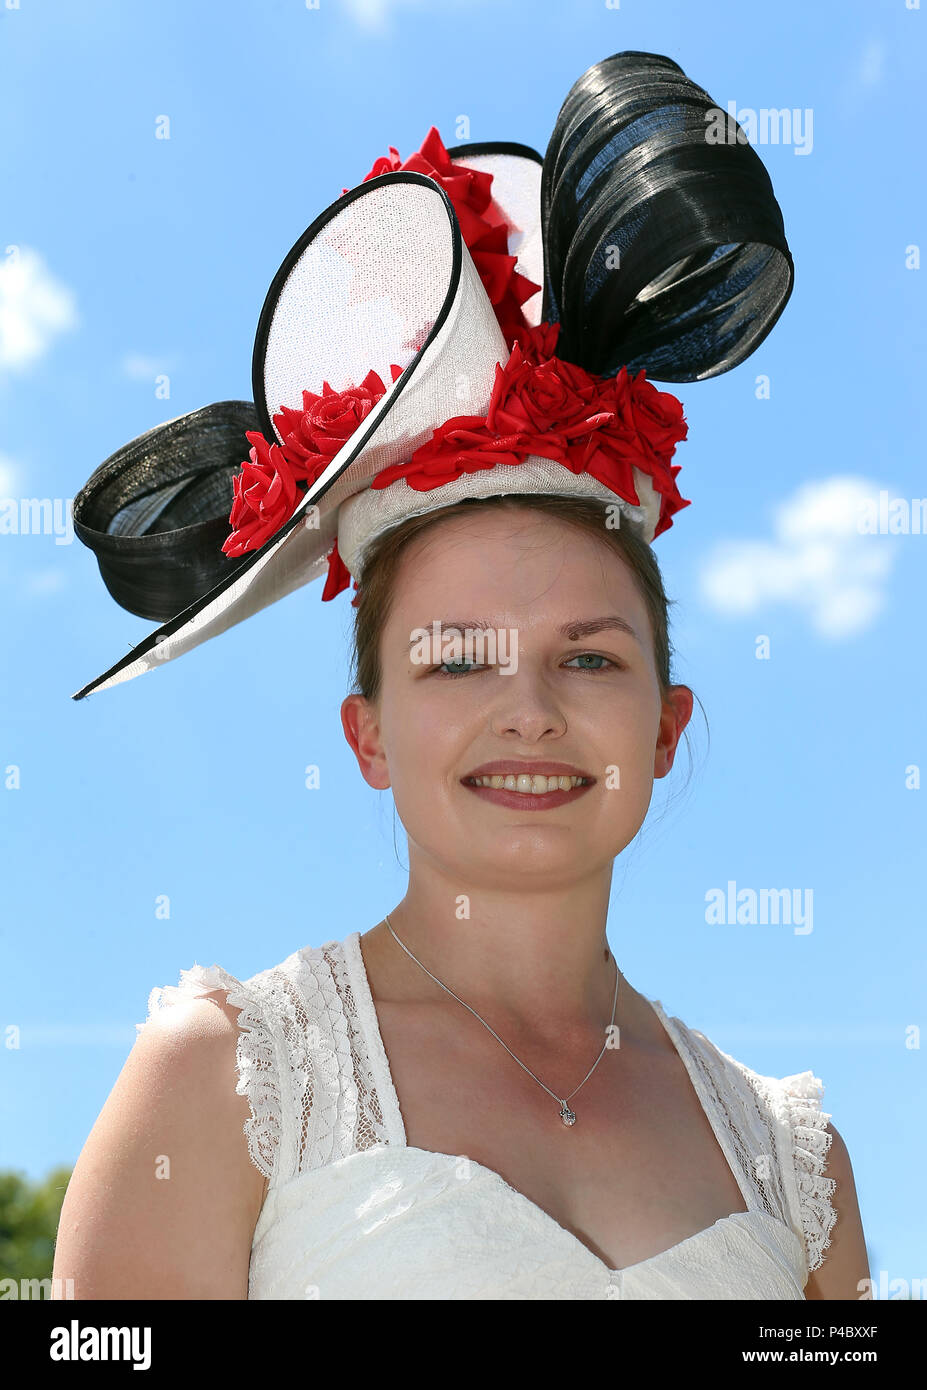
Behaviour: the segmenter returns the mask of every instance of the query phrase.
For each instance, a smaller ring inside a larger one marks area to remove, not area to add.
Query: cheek
[[[414,688],[395,700],[384,725],[384,734],[392,769],[396,772],[392,784],[413,802],[419,802],[428,797],[433,798],[440,783],[458,759],[461,734],[458,721],[452,722],[448,717],[449,711],[437,701],[417,697],[419,692]]]
[[[644,680],[631,680],[613,689],[597,711],[601,741],[601,731],[604,726],[606,741],[619,747],[627,759],[637,762],[651,758],[657,741],[661,712],[659,700],[653,687]]]
[[[646,699],[630,698],[623,692],[610,707],[609,726],[604,738],[600,727],[594,743],[605,765],[597,775],[601,776],[603,786],[601,802],[608,834],[619,837],[623,847],[633,838],[645,818],[653,794],[655,745],[657,736],[658,718]]]

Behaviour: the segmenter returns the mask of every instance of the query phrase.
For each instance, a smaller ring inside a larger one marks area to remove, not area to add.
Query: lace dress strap
[[[822,1265],[825,1250],[830,1246],[830,1233],[835,1223],[837,1214],[830,1200],[838,1184],[826,1174],[826,1159],[833,1140],[826,1127],[832,1115],[822,1110],[823,1084],[810,1070],[782,1078],[779,1082],[782,1110],[788,1129],[791,1161],[787,1175],[786,1189],[794,1215],[803,1233],[809,1275]]]
[[[746,1087],[754,1098],[754,1121],[742,1128],[750,1151],[755,1187],[765,1209],[789,1224],[802,1243],[807,1277],[821,1266],[837,1216],[830,1200],[837,1183],[825,1174],[826,1156],[833,1140],[826,1127],[832,1116],[821,1108],[822,1083],[810,1070],[781,1078],[763,1076],[727,1054],[718,1052],[743,1095]]]
[[[244,1127],[251,1161],[269,1181],[268,1193],[302,1173],[337,1161],[358,1150],[390,1142],[390,1129],[382,1115],[365,1033],[357,1011],[343,943],[333,939],[320,947],[302,948],[277,965],[242,982],[217,965],[181,970],[179,985],[153,988],[149,998],[149,1018],[166,1008],[216,989],[225,991],[227,1002],[238,1010],[237,1092],[248,1099],[251,1114]]]
[[[274,1185],[295,1166],[296,1138],[293,1121],[292,1073],[285,1041],[286,1020],[294,1008],[279,977],[270,969],[243,982],[216,965],[205,967],[195,963],[190,970],[181,970],[179,984],[153,988],[149,994],[147,1019],[135,1027],[140,1032],[151,1019],[166,1009],[218,989],[225,992],[228,1004],[239,1010],[236,1058],[238,1077],[236,1092],[248,1099],[250,1115],[243,1127],[252,1164]]]
[[[750,1207],[757,1207],[789,1226],[800,1240],[808,1276],[821,1265],[837,1215],[830,1200],[837,1183],[825,1174],[826,1156],[833,1139],[826,1127],[831,1115],[821,1109],[822,1082],[809,1071],[780,1078],[761,1075],[715,1045],[705,1035],[674,1018],[675,1035],[690,1063],[696,1088]]]

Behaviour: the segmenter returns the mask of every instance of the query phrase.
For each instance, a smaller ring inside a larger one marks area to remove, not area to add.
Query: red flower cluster
[[[632,474],[635,467],[649,476],[662,501],[655,537],[671,526],[673,514],[690,503],[681,497],[675,479],[681,468],[671,462],[676,446],[689,433],[680,400],[647,382],[643,369],[633,378],[624,366],[614,378],[601,378],[554,356],[560,325],[546,323],[522,330],[504,366],[496,364],[494,386],[486,416],[457,416],[440,425],[405,463],[388,466],[375,476],[370,487],[381,490],[401,478],[415,491],[431,491],[469,473],[520,463],[533,455],[557,460],[575,474],[588,473],[632,505],[641,505]],[[252,455],[234,482],[235,502],[230,520],[235,530],[222,547],[229,556],[261,546],[291,516],[303,494],[296,483],[314,483],[387,389],[372,370],[360,385],[337,393],[325,382],[321,396],[304,391],[302,412],[284,407],[274,420],[285,442],[268,446],[261,434],[248,432]],[[337,540],[328,555],[329,570],[321,598],[330,600],[348,586],[352,578],[337,552]],[[393,381],[401,374],[400,367],[391,367]]]
[[[677,443],[686,438],[688,430],[680,400],[647,382],[643,369],[632,379],[624,366],[615,378],[597,378],[578,366],[551,356],[560,325],[544,324],[527,332],[515,345],[505,366],[496,366],[494,387],[486,417],[460,416],[448,420],[404,463],[391,466],[378,473],[370,486],[381,490],[402,477],[416,491],[429,491],[471,473],[498,466],[519,464],[531,455],[554,459],[576,473],[590,474],[632,505],[641,505],[633,481],[634,466],[649,475],[662,503],[655,536],[670,527],[672,515],[689,503],[680,496],[675,480],[680,468],[670,463]]]
[[[491,187],[493,177],[490,173],[467,168],[452,161],[436,127],[432,125],[419,150],[402,162],[395,147],[389,147],[389,154],[379,158],[362,182],[389,172],[410,171],[422,173],[439,183],[448,195],[460,224],[462,236],[476,267],[510,349],[519,333],[528,327],[520,306],[541,288],[516,270],[517,257],[509,254],[508,241],[510,227],[498,205],[492,200]]]
[[[508,254],[508,225],[491,196],[492,175],[453,165],[435,127],[431,128],[419,151],[402,163],[395,148],[377,162],[363,181],[394,170],[415,170],[436,179],[448,195],[511,352],[505,366],[497,365],[487,416],[459,416],[442,423],[406,463],[390,466],[378,473],[370,486],[381,490],[402,477],[416,491],[432,491],[468,473],[520,463],[532,454],[556,460],[576,474],[590,474],[632,505],[641,505],[633,481],[634,466],[649,476],[662,501],[655,536],[670,527],[674,513],[688,505],[674,482],[680,467],[671,464],[676,444],[688,435],[681,402],[647,382],[643,369],[632,379],[624,366],[615,378],[601,378],[555,356],[559,323],[528,327],[519,306],[540,288],[514,270],[517,258]],[[360,385],[337,392],[325,381],[321,395],[304,390],[302,410],[285,407],[272,419],[283,442],[269,444],[259,432],[247,432],[251,454],[233,483],[232,531],[221,549],[232,558],[261,547],[294,513],[306,491],[297,484],[315,482],[387,390],[373,370]],[[332,599],[352,582],[334,541],[322,600]],[[390,370],[394,382],[403,370],[394,364]]]
[[[249,460],[242,464],[242,472],[233,479],[233,505],[229,520],[233,529],[221,548],[231,558],[259,548],[291,517],[306,491],[297,487],[298,482],[314,483],[387,390],[377,373],[371,370],[360,385],[337,392],[325,381],[321,395],[304,390],[302,411],[284,407],[272,419],[284,442],[271,444],[257,431],[245,432],[251,446]],[[395,364],[390,368],[394,382],[402,372]]]

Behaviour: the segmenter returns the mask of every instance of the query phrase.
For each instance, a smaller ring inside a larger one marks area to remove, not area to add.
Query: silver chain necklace
[[[608,1044],[608,1035],[598,1058],[583,1081],[565,1098],[558,1097],[515,1055],[484,1020],[468,1005],[421,964],[413,954],[399,939],[386,915],[384,919],[393,937],[410,958],[425,971],[433,981],[471,1012],[506,1050],[509,1054],[560,1105],[560,1116],[565,1126],[575,1125],[576,1116],[573,1110],[569,1107],[568,1102],[587,1081],[603,1056]],[[613,1027],[616,1013],[618,992],[621,976],[616,963],[616,982],[611,1025]]]

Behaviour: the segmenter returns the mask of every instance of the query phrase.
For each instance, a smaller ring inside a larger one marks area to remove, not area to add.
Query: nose
[[[512,674],[499,675],[491,698],[490,722],[493,733],[500,736],[515,733],[526,743],[533,743],[546,736],[558,736],[567,729],[566,717],[552,690],[537,672],[533,671],[528,662],[522,660]]]

